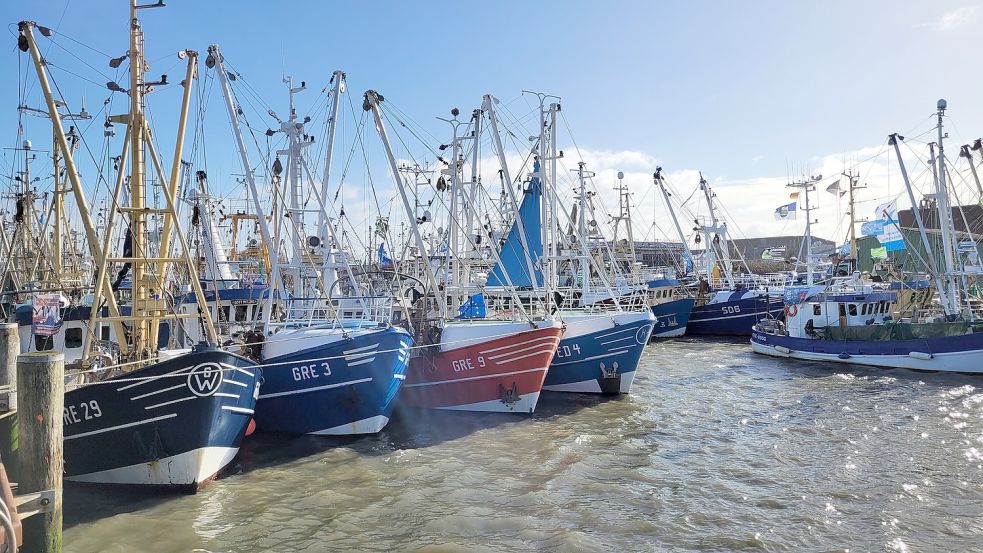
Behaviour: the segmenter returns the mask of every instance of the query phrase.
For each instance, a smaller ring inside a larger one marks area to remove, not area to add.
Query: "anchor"
[[[507,389],[501,384],[499,384],[499,388],[500,398],[503,403],[510,407],[520,399],[517,389],[517,385],[514,381],[511,388]]]
[[[599,386],[603,394],[617,394],[621,392],[621,375],[618,373],[619,363],[617,362],[612,363],[611,367],[607,367],[604,362],[600,363],[601,378],[599,380]]]

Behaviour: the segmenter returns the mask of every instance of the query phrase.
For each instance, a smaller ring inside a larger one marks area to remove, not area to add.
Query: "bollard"
[[[17,358],[18,433],[19,437],[18,456],[20,460],[20,494],[50,490],[54,490],[54,500],[49,511],[27,518],[23,523],[24,551],[43,553],[59,553],[62,547],[63,412],[64,408],[64,353],[34,352],[21,355]]]

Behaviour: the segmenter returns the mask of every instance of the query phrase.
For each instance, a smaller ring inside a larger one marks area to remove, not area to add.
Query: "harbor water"
[[[191,496],[69,485],[66,489],[66,552],[457,551],[983,551],[983,379],[960,375],[891,371],[794,362],[754,355],[745,340],[713,341],[686,339],[651,344],[644,355],[631,396],[621,397],[545,393],[534,416],[402,411],[380,435],[355,439],[253,435],[226,476]]]

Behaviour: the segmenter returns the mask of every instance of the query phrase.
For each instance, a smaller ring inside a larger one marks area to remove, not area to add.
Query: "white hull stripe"
[[[206,447],[164,458],[151,463],[143,463],[96,472],[68,477],[72,481],[121,484],[156,485],[190,485],[199,484],[216,474],[235,457],[239,448],[215,447]]]
[[[378,348],[376,347],[372,349],[362,352],[351,354],[346,354],[345,357],[347,359],[356,359],[367,356],[376,355],[378,352]]]
[[[546,336],[548,337],[543,337],[525,341],[514,344],[508,345],[480,351],[479,354],[486,354],[491,353],[502,350],[519,347],[525,345],[548,340],[558,340],[558,337],[554,336]]]
[[[241,372],[245,374],[251,378],[255,376],[254,373],[237,366],[226,363],[220,363],[221,367],[228,369],[232,369],[236,371]]]
[[[399,380],[404,380],[406,379],[406,375],[404,374],[395,374],[394,373],[393,378]]]
[[[389,423],[389,418],[383,415],[378,415],[371,417],[325,429],[312,432],[309,434],[322,435],[341,435],[364,434],[372,434],[380,431]]]
[[[600,342],[601,345],[605,345],[623,341],[627,340],[631,340],[635,338],[635,336],[634,335],[626,337],[612,340]]]
[[[117,391],[121,391],[135,387],[146,383],[155,381],[161,378],[191,370],[194,367],[184,367],[161,375],[136,382],[117,388]]]
[[[467,377],[455,379],[409,384],[404,384],[404,386],[408,388],[430,386],[444,384],[451,384],[469,381],[490,379],[533,372],[546,372],[548,368],[535,368],[531,369],[521,370],[516,371],[471,377]]]
[[[230,384],[236,385],[242,387],[248,387],[247,384],[237,381],[226,378],[224,381]]]
[[[132,401],[149,397],[161,393],[178,389],[183,387],[187,384],[182,383],[171,387],[161,389],[133,397],[129,399]]]
[[[466,404],[434,407],[433,409],[452,411],[496,412],[523,414],[527,414],[535,410],[541,392],[537,392],[524,394],[518,398],[516,402],[510,405],[505,403],[498,399]]]
[[[599,339],[619,334],[630,331],[634,333],[637,331],[637,328],[626,328],[593,337],[596,339]]]
[[[781,309],[771,309],[766,312],[763,310],[759,312],[755,312],[744,314],[735,315],[710,318],[703,318],[694,320],[692,318],[689,323],[699,323],[711,321],[747,318],[755,317],[766,318],[771,313],[781,311]]]
[[[350,367],[356,366],[364,364],[373,362],[375,359],[374,355],[373,357],[370,357],[356,361],[349,362],[348,365]]]
[[[496,360],[502,358],[507,357],[542,347],[545,344],[536,344],[520,349],[498,354],[496,355],[487,357],[492,360]],[[557,344],[559,341],[557,338]]]
[[[365,351],[372,349],[375,349],[379,347],[379,343],[371,345],[353,349],[349,350],[344,350],[343,353],[345,356]]]
[[[134,422],[81,433],[68,436],[64,436],[64,440],[68,440],[90,436],[112,431],[155,422],[176,417],[178,416],[175,412],[170,414]]]
[[[190,396],[157,404],[149,406],[144,407],[145,410],[148,410],[168,405],[172,404],[186,401],[190,400],[194,400],[197,396],[192,395],[194,396]]]
[[[307,393],[324,390],[355,384],[357,384],[371,381],[373,378],[365,378],[355,380],[321,386],[317,387],[286,391],[260,395],[258,399],[263,399],[286,396]]]
[[[560,366],[579,363],[620,355],[627,352],[629,349],[621,349],[619,350],[612,350],[607,353],[593,356],[582,359],[562,362],[555,362],[550,366]]]
[[[241,396],[235,394],[220,392],[216,392],[218,393],[212,394],[216,397],[225,397],[237,399],[240,399]]]
[[[231,411],[229,412],[251,415],[255,414],[253,409],[244,408],[235,406],[221,406],[222,410]]]
[[[549,347],[549,348],[536,351],[520,356],[502,360],[494,362],[500,366],[501,365],[532,357],[543,354],[551,354],[555,352],[556,347]]]

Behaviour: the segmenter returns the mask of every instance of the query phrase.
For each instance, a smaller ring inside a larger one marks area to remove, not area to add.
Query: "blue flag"
[[[484,318],[486,315],[486,306],[483,294],[477,294],[470,297],[468,301],[458,308],[459,312],[458,319],[465,319]]]
[[[380,244],[378,251],[379,262],[383,266],[392,266],[393,262],[387,255],[386,253],[384,244]]]

